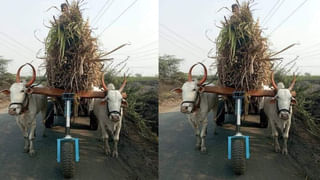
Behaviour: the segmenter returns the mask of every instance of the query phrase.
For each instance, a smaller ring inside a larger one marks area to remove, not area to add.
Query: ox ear
[[[107,103],[107,99],[106,101],[105,99],[101,101],[100,104],[101,105],[106,105]]]
[[[176,88],[174,89],[173,89],[169,92],[182,93],[182,89],[180,88]]]
[[[275,104],[276,102],[276,98],[272,98],[269,102],[271,104]]]
[[[26,92],[28,94],[32,94],[33,93],[33,89],[32,88],[28,88]]]
[[[2,93],[6,95],[10,95],[10,90],[6,89],[5,90],[1,90],[0,93]]]
[[[202,86],[199,87],[199,92],[202,93],[204,92],[205,88]]]
[[[128,102],[127,101],[123,99],[121,103],[121,107],[127,108],[128,106]]]
[[[127,98],[127,94],[124,92],[121,93],[123,99],[126,99]]]
[[[293,97],[291,99],[291,104],[296,105],[297,103],[296,99]]]

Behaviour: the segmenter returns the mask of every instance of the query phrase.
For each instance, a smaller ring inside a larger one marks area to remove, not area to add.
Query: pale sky
[[[213,59],[208,59],[207,54],[210,49],[216,46],[205,37],[205,31],[209,29],[209,35],[214,41],[220,30],[216,25],[220,26],[220,21],[226,16],[230,15],[229,11],[225,10],[217,11],[223,7],[229,7],[237,1],[233,0],[161,0],[159,13],[160,21],[159,29],[160,55],[167,54],[171,54],[186,60],[180,66],[181,71],[187,72],[191,65],[199,61],[203,61],[208,67],[213,61]],[[303,73],[308,72],[314,75],[320,75],[320,40],[319,36],[320,24],[320,13],[319,9],[320,5],[320,0],[255,0],[255,5],[252,7],[254,18],[261,20],[264,30],[264,35],[269,37],[270,48],[274,51],[278,51],[293,43],[298,43],[300,44],[279,55],[278,57],[284,57],[283,65],[288,62],[299,56],[296,66],[299,68],[297,72]],[[202,73],[199,67],[194,73]],[[210,70],[210,74],[214,74],[216,70]],[[284,21],[291,13],[292,15],[288,20]],[[294,10],[301,5],[296,11]]]
[[[83,18],[88,19],[93,29],[93,36],[99,36],[103,30],[107,27],[133,3],[134,3],[125,13],[108,28],[104,32],[99,38],[100,48],[109,51],[122,44],[130,42],[132,44],[112,54],[108,58],[115,58],[114,63],[120,62],[128,56],[130,56],[127,66],[130,70],[131,74],[139,73],[146,76],[155,76],[158,72],[158,0],[138,0],[135,4],[135,0],[85,0],[85,4],[82,6],[83,10]],[[44,61],[36,58],[36,54],[39,50],[44,48],[44,44],[39,41],[35,38],[34,33],[36,30],[36,35],[40,40],[44,40],[47,35],[49,29],[45,27],[52,18],[53,15],[58,15],[59,11],[52,9],[47,11],[50,7],[55,6],[60,8],[60,4],[66,1],[62,0],[55,1],[49,0],[34,0],[30,1],[12,0],[1,1],[0,14],[0,55],[7,59],[14,60],[9,64],[8,71],[15,74],[19,66],[27,62],[32,62],[36,68]],[[30,74],[30,70],[25,70],[22,74]],[[97,15],[101,8],[105,7],[98,16]],[[91,20],[98,19],[94,21]]]

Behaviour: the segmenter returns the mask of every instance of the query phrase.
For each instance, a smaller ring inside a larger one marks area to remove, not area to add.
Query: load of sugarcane
[[[53,21],[50,21],[51,26],[47,37],[45,41],[46,65],[46,69],[48,85],[50,87],[59,88],[75,92],[83,90],[89,90],[92,85],[100,85],[103,65],[100,58],[105,55],[99,51],[96,38],[92,37],[91,33],[92,31],[89,25],[88,20],[84,20],[81,13],[78,1],[73,1],[70,5],[68,2],[61,4],[61,15],[57,18],[53,16]]]
[[[270,57],[270,52],[268,48],[267,39],[262,36],[262,31],[259,25],[259,21],[255,21],[253,18],[249,2],[244,2],[241,6],[237,0],[237,4],[232,4],[232,15],[228,18],[224,18],[219,36],[216,40],[216,48],[217,72],[219,79],[219,83],[223,86],[236,88],[238,90],[247,91],[261,88],[263,84],[269,84],[270,75],[271,73],[272,63]]]

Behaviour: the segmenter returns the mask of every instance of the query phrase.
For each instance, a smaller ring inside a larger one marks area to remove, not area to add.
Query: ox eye
[[[19,91],[22,92],[24,92],[24,90]]]
[[[196,89],[193,89],[193,91],[196,91]]]

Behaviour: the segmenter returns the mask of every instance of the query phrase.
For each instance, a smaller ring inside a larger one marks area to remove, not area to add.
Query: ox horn
[[[275,89],[276,91],[278,88],[274,80],[274,72],[272,72],[271,79],[272,85]]]
[[[102,73],[101,79],[101,83],[103,88],[105,92],[109,90],[108,89],[105,83],[104,78],[104,73]]]
[[[124,75],[124,79],[122,84],[119,90],[121,92],[122,92],[127,82],[127,80],[125,74]]]
[[[24,66],[29,65],[32,69],[33,73],[32,78],[25,86],[27,87],[31,86],[34,82],[36,78],[36,72],[34,66],[33,66],[29,63],[27,63],[21,66],[20,67],[17,72],[16,77],[16,82],[19,83],[21,82],[20,75],[21,70]]]
[[[293,75],[293,79],[291,84],[289,88],[287,88],[291,91],[293,88],[295,84],[296,81],[296,77],[294,72]]]
[[[200,62],[199,62],[195,64],[190,68],[188,75],[188,81],[192,81],[192,70],[195,66],[199,64],[203,66],[202,67],[204,68],[204,75],[202,79],[198,82],[198,85],[200,85],[204,83],[206,81],[207,77],[207,69],[205,65]]]

